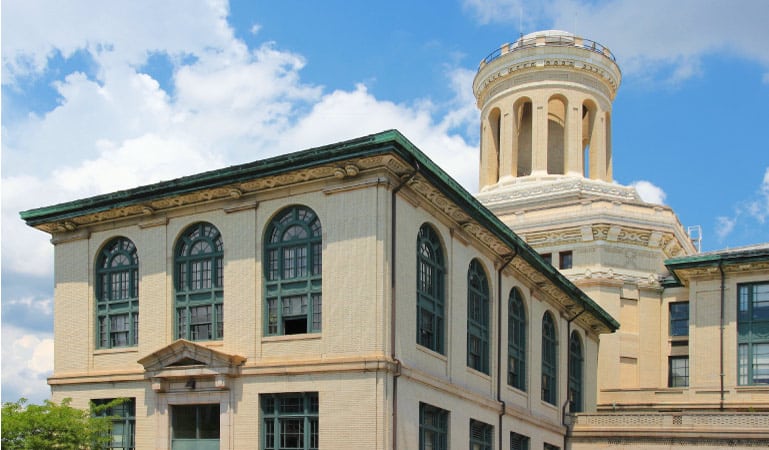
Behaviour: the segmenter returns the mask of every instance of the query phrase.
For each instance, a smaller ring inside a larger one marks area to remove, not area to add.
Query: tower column
[[[577,176],[583,176],[584,174],[582,151],[582,113],[581,100],[574,98],[568,98],[567,121],[567,133],[565,147],[565,171],[566,175]]]
[[[498,180],[499,160],[499,146],[498,135],[499,119],[498,110],[493,110],[483,118],[481,130],[481,146],[479,182],[479,189],[496,184]]]
[[[512,104],[506,102],[501,109],[500,132],[500,167],[499,174],[500,180],[509,179],[515,176],[515,166],[518,158],[517,151],[517,145],[513,142],[516,135],[516,129],[517,123]]]
[[[533,111],[533,120],[532,155],[532,175],[540,175],[547,174],[547,168],[548,128],[548,106],[546,100],[539,98],[532,101]]]
[[[602,109],[598,109],[594,123],[592,133],[590,145],[590,172],[589,177],[592,179],[597,179],[606,181],[607,168],[606,167],[606,140],[605,113]]]

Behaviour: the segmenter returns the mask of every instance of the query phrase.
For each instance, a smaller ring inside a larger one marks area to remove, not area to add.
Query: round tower
[[[611,114],[612,104],[621,80],[621,72],[608,48],[598,43],[564,31],[548,30],[525,35],[513,43],[503,45],[482,60],[473,84],[473,89],[481,115],[481,153],[479,186],[482,192],[521,181],[549,179],[560,177],[578,177],[612,182]]]

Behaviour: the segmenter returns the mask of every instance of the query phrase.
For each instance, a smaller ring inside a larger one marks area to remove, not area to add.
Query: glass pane
[[[281,419],[280,422],[281,431],[280,438],[280,442],[281,450],[286,449],[304,449],[304,419]]]
[[[220,432],[219,422],[220,418],[220,406],[217,404],[213,404],[209,405],[200,405],[198,408],[198,419],[199,439],[218,439]]]
[[[196,431],[196,410],[195,406],[172,406],[172,433],[174,439],[193,439],[197,438]]]
[[[769,343],[767,344],[753,344],[753,384],[769,384]]]

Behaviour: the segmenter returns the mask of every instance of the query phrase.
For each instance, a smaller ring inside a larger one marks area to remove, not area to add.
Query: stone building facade
[[[123,397],[129,401],[114,408],[113,448],[166,449],[279,449],[421,449],[564,448],[567,410],[595,411],[599,335],[615,331],[618,323],[396,131],[391,131],[329,146],[21,213],[28,224],[50,234],[55,248],[55,366],[49,382],[56,402],[70,396],[76,407]]]

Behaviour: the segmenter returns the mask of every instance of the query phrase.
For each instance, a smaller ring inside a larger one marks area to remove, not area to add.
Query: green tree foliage
[[[91,410],[82,410],[70,406],[71,399],[65,399],[59,404],[46,400],[43,405],[26,404],[27,400],[23,398],[16,402],[5,402],[2,407],[2,437],[0,441],[4,450],[72,449],[73,450],[105,448],[110,440],[111,417],[95,417],[94,414],[99,412],[92,407]],[[113,405],[99,406],[99,410]]]

